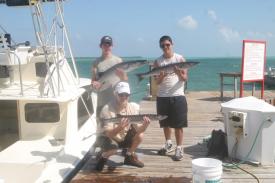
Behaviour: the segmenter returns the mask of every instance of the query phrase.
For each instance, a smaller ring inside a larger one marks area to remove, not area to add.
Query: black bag
[[[207,144],[208,152],[208,156],[214,157],[219,159],[222,160],[226,157],[228,156],[228,151],[226,141],[226,134],[221,130],[213,130],[211,136],[211,137]]]

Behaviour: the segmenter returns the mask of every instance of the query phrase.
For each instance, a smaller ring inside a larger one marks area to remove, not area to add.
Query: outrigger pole
[[[39,54],[44,55],[45,63],[47,70],[47,75],[46,79],[42,82],[41,94],[42,98],[45,94],[45,87],[47,83],[49,88],[52,92],[53,96],[60,96],[60,90],[64,89],[63,83],[60,78],[60,74],[59,69],[60,64],[65,58],[65,44],[67,47],[72,61],[73,69],[72,77],[74,74],[74,79],[70,81],[72,81],[74,85],[78,85],[80,81],[76,66],[75,60],[73,55],[67,30],[65,24],[63,13],[63,9],[62,4],[63,0],[0,0],[0,4],[4,4],[11,7],[18,6],[25,6],[30,8],[33,21],[33,25],[37,42],[41,49],[42,53],[36,53]],[[47,29],[48,27],[44,17],[42,7],[41,8],[43,2],[54,2],[56,10],[54,15],[52,27],[50,27],[50,33]],[[57,87],[57,92],[53,84],[52,75],[54,71],[50,71],[49,55],[54,54],[54,62],[58,80]],[[21,66],[21,61],[18,57],[19,67],[19,74],[21,90],[21,95],[23,95],[23,88]],[[62,40],[58,40],[57,36],[58,32],[62,34]],[[16,47],[17,43],[13,46]],[[5,32],[7,31],[2,28]],[[61,48],[63,50],[60,52]],[[60,46],[59,50],[58,48]]]

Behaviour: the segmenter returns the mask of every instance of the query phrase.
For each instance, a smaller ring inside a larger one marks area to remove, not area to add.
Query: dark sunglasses
[[[117,95],[120,97],[127,97],[131,96],[127,93],[121,93]]]
[[[172,45],[170,44],[161,44],[160,46],[161,48],[170,47]]]
[[[102,43],[103,46],[112,46],[112,44],[107,42],[108,43]]]

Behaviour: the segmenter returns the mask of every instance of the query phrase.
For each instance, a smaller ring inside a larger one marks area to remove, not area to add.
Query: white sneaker
[[[177,147],[175,153],[174,160],[176,161],[180,161],[183,159],[184,151],[183,153],[183,148],[181,147]]]
[[[174,147],[173,147],[172,143],[165,143],[165,144],[158,152],[159,155],[166,155],[166,153],[170,153],[170,152],[174,151]]]

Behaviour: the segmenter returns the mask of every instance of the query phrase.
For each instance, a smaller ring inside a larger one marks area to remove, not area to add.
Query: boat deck
[[[7,85],[2,85],[2,88],[0,88],[0,96],[1,100],[18,100],[22,99],[27,100],[35,100],[44,101],[42,100],[49,101],[57,101],[64,102],[69,100],[73,97],[75,97],[79,95],[83,92],[83,89],[75,89],[75,85],[69,86],[68,85],[66,89],[62,88],[61,89],[60,93],[63,95],[59,94],[58,94],[57,90],[54,97],[53,94],[51,94],[45,93],[43,97],[41,97],[41,93],[40,92],[41,86],[36,82],[24,82],[23,87],[22,85],[23,91],[23,93],[21,93],[21,87],[20,83],[13,83],[12,85],[6,84]],[[88,81],[82,80],[86,83]],[[50,90],[49,88],[48,91]]]
[[[207,153],[206,143],[203,142],[204,138],[210,135],[213,129],[223,129],[223,118],[220,112],[220,93],[218,92],[190,92],[186,94],[188,102],[189,110],[188,114],[189,124],[188,128],[184,128],[184,158],[181,162],[176,162],[172,160],[173,153],[167,156],[161,156],[157,155],[157,150],[164,144],[164,138],[162,130],[159,127],[158,122],[154,121],[151,123],[145,134],[144,140],[137,151],[139,157],[145,164],[145,168],[139,168],[123,165],[124,158],[119,154],[111,157],[108,161],[102,172],[98,172],[94,170],[96,161],[94,152],[91,154],[89,159],[75,177],[70,181],[73,183],[97,183],[102,182],[106,183],[123,182],[164,183],[192,182],[192,169],[191,160],[195,158],[206,157]],[[256,175],[262,183],[275,183],[275,166],[256,166],[246,164],[242,164],[241,167]],[[239,182],[257,182],[252,176],[238,169],[227,169],[223,168],[222,183]],[[148,113],[155,112],[155,101],[142,101],[141,106],[142,110]],[[265,91],[265,97],[267,101],[272,101],[275,96],[275,92],[269,91]],[[232,99],[232,92],[225,91],[224,96],[224,100]]]
[[[0,94],[2,98],[18,97],[22,97],[21,88],[20,83],[13,83],[12,85],[8,84],[2,85],[2,87],[0,91]],[[34,97],[40,96],[39,89],[39,84],[35,82],[25,82],[22,87],[23,87],[24,95]]]

